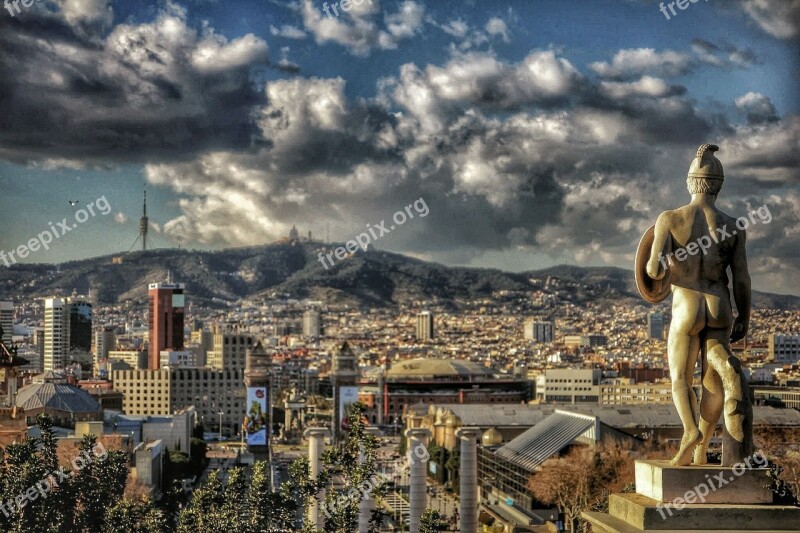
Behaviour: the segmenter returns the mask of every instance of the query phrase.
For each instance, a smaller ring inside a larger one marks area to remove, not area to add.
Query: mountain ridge
[[[391,306],[417,300],[457,307],[460,301],[490,296],[497,291],[546,291],[545,282],[548,277],[560,280],[574,291],[578,302],[591,298],[641,301],[636,291],[632,271],[618,267],[583,267],[575,265],[562,265],[520,272],[507,272],[496,268],[452,267],[382,250],[358,251],[326,270],[318,260],[318,254],[339,245],[316,242],[279,242],[270,244],[213,251],[200,251],[181,249],[162,249],[134,252],[121,256],[108,255],[66,262],[58,265],[36,264],[18,264],[5,271],[0,286],[0,296],[42,297],[55,294],[87,293],[94,288],[101,304],[146,298],[148,283],[166,280],[171,271],[174,279],[187,284],[187,292],[199,301],[219,304],[249,298],[289,297],[318,299],[328,303],[367,306]],[[754,291],[754,306],[784,309],[800,307],[800,297]],[[119,264],[114,261],[115,257],[122,257]]]

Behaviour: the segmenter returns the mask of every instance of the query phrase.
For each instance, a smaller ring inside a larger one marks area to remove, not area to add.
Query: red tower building
[[[165,349],[176,350],[184,349],[184,307],[185,303],[184,284],[160,283],[149,284],[149,342],[148,369],[155,370],[160,369],[160,352]]]

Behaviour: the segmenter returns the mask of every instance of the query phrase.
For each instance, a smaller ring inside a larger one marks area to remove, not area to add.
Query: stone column
[[[478,531],[478,497],[479,493],[478,486],[477,459],[477,440],[480,436],[481,432],[479,428],[469,427],[462,427],[456,431],[456,436],[460,441],[460,520],[462,533],[473,533]]]
[[[369,524],[372,514],[372,512],[376,506],[374,497],[369,492],[363,496],[361,503],[359,505],[359,533],[368,533],[369,529]],[[380,437],[380,430],[375,427],[365,428],[365,434],[378,438]],[[362,444],[362,449],[360,455],[360,462],[364,462],[365,458]],[[369,483],[377,483],[377,475]]]
[[[308,440],[309,446],[310,478],[313,480],[317,479],[321,469],[321,458],[324,447],[324,438],[329,435],[327,428],[309,428],[304,433],[304,437]],[[312,500],[308,514],[308,523],[316,529],[321,528],[322,524],[319,517],[320,502],[324,501],[325,495],[324,491],[320,491]]]
[[[407,429],[405,435],[408,440],[408,451],[406,455],[410,464],[409,499],[409,533],[419,533],[420,519],[427,505],[426,474],[427,464],[429,456],[426,445],[430,434],[429,430],[422,428]]]

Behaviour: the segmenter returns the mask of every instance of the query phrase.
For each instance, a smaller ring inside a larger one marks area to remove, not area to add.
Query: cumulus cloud
[[[643,74],[649,74],[664,77],[673,77],[685,74],[690,70],[692,61],[690,56],[670,50],[659,52],[652,48],[640,48],[636,49],[627,49],[619,50],[613,57],[611,62],[594,62],[589,67],[603,78],[623,79],[628,78],[634,78]]]
[[[485,30],[491,37],[499,36],[504,42],[509,43],[510,39],[509,32],[506,24],[503,20],[496,17],[491,17],[487,22],[485,26]]]
[[[800,0],[742,0],[741,4],[744,10],[756,23],[762,30],[779,39],[796,39],[800,34]]]
[[[114,215],[114,221],[118,224],[123,224],[127,223],[129,219],[127,215],[121,212],[119,212]]]
[[[771,102],[770,98],[760,93],[753,92],[749,92],[735,99],[735,106],[746,113],[748,123],[753,124],[758,124],[768,122],[777,122],[778,118],[775,107]]]
[[[342,11],[336,16],[323,13],[311,0],[304,0],[300,9],[305,29],[312,34],[318,44],[335,43],[344,47],[356,56],[368,56],[373,49],[395,49],[401,41],[412,37],[422,30],[424,15],[424,6],[411,0],[405,0],[399,7],[397,12],[384,15],[385,29],[381,29],[376,18],[380,11],[380,5],[377,0],[373,2],[351,3],[349,11]]]
[[[7,96],[0,100],[0,155],[5,159],[24,163],[39,159],[94,161],[98,156],[119,161],[188,156],[193,152],[217,146],[247,146],[253,138],[251,109],[264,100],[250,82],[250,68],[268,62],[268,44],[251,34],[230,40],[207,28],[202,33],[187,27],[185,9],[169,2],[151,23],[116,25],[102,41],[85,35],[62,20],[69,15],[33,10],[14,24],[13,32],[8,27],[9,17],[0,18],[0,94]],[[85,20],[91,13],[67,11],[76,20]],[[70,135],[53,136],[53,132],[70,131]],[[68,2],[62,7],[67,10],[73,5]]]

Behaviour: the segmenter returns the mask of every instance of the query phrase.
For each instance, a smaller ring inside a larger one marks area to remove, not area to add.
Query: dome
[[[27,411],[43,408],[47,408],[70,413],[95,413],[100,411],[100,405],[92,395],[76,386],[66,383],[47,382],[31,384],[19,390],[15,403]]]
[[[491,428],[484,432],[481,438],[481,444],[487,447],[496,446],[502,444],[503,438],[499,431],[494,428]]]
[[[492,375],[491,370],[479,364],[470,361],[453,359],[430,359],[419,358],[395,362],[387,372],[386,377],[393,380],[430,378],[451,376],[456,377],[488,377]]]

